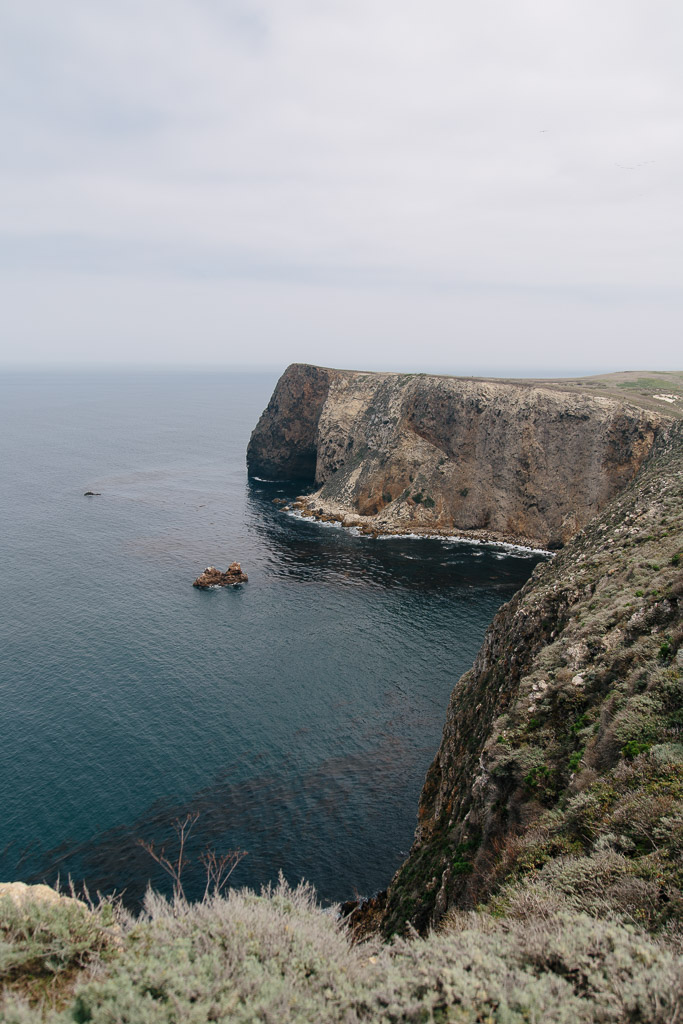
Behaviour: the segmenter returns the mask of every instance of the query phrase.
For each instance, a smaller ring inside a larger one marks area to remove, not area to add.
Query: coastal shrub
[[[503,920],[483,912],[460,912],[447,917],[441,930],[424,938],[399,939],[384,947],[378,941],[356,945],[336,915],[317,906],[313,890],[304,884],[293,890],[283,883],[259,896],[246,890],[193,905],[149,895],[140,919],[128,923],[117,957],[99,963],[99,973],[82,983],[65,1009],[46,1003],[33,1006],[9,997],[0,1010],[6,1024],[52,1024],[89,1021],[93,1024],[170,1024],[228,1020],[233,1024],[264,1022],[303,1024],[430,1022],[517,1024],[546,1020],[561,1024],[589,1024],[593,1022],[660,1024],[677,1019],[683,1009],[681,967],[677,955],[633,926],[595,919],[567,908],[566,898],[558,895],[553,915],[527,886],[525,898],[508,899],[508,914]],[[590,871],[579,871],[564,887],[578,889],[590,880]],[[541,879],[540,890],[551,892],[547,877]]]
[[[533,793],[540,802],[551,804],[555,802],[560,786],[560,780],[556,768],[543,763],[535,767],[522,779],[528,792]]]
[[[585,711],[574,721],[570,727],[570,731],[573,736],[579,735],[583,729],[587,727],[589,723],[588,715]]]
[[[77,1012],[82,1019],[96,1021],[133,1020],[167,1022],[182,1020],[279,1021],[341,1020],[353,1007],[357,985],[364,968],[334,917],[317,908],[312,887],[303,885],[294,890],[283,884],[263,898],[245,891],[192,906],[169,903],[150,895],[146,904],[147,918],[133,929],[117,971],[103,981],[89,983],[78,993]]]
[[[656,851],[638,857],[633,840],[616,830],[601,835],[591,855],[582,855],[576,851],[564,855],[558,849],[553,856],[539,859],[536,871],[527,861],[525,874],[512,876],[499,889],[486,909],[500,918],[523,917],[529,913],[554,915],[561,909],[585,913],[592,916],[634,924],[660,936],[683,918],[683,904],[676,864],[680,864],[680,858],[672,861]],[[672,840],[662,833],[662,843]]]
[[[575,772],[578,768],[580,764],[583,757],[583,750],[577,750],[570,755],[568,763],[568,768],[571,773]]]
[[[622,755],[630,760],[632,760],[640,754],[649,750],[650,748],[650,744],[646,742],[641,742],[634,740],[629,740],[621,749]]]
[[[683,744],[679,743],[670,742],[656,745],[652,747],[650,752],[653,758],[663,765],[674,764],[683,764]]]
[[[455,875],[465,875],[473,873],[473,866],[471,862],[457,859],[452,862],[452,873]]]
[[[539,770],[543,767],[543,751],[537,747],[527,744],[512,748],[507,744],[500,744],[489,750],[490,761],[487,767],[493,776],[503,778],[507,776],[521,782],[527,777],[536,778]]]
[[[395,945],[382,1000],[389,1012],[374,1019],[398,1021],[491,1021],[496,1022],[551,1021],[562,1024],[602,1021],[668,1020],[680,1004],[680,982],[674,957],[668,954],[662,963],[645,962],[654,968],[652,975],[636,954],[637,942],[617,928],[577,915],[560,914],[556,922],[540,919],[498,926],[493,930],[474,915],[455,932],[436,935],[427,940],[401,941]],[[671,985],[662,999],[661,984]],[[639,964],[634,975],[626,964]]]
[[[672,657],[674,652],[670,637],[667,637],[661,642],[658,654],[661,661],[668,661]]]
[[[105,950],[115,948],[116,940],[112,905],[104,902],[95,913],[74,899],[48,901],[28,898],[17,901],[4,894],[0,899],[0,983],[5,992],[10,991],[31,998],[48,997],[58,1000],[62,987],[88,964],[98,959]]]
[[[583,845],[574,838],[562,832],[555,811],[550,811],[545,814],[530,827],[517,836],[506,836],[501,845],[501,853],[496,874],[501,880],[511,874],[514,879],[529,875],[536,877],[537,870],[553,858],[566,855],[583,854]]]
[[[616,714],[608,731],[621,749],[631,741],[648,744],[656,740],[659,734],[662,723],[659,716],[662,710],[661,704],[657,698],[649,694],[633,694]]]

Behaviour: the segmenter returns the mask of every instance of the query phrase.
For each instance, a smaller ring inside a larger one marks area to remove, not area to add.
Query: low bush
[[[498,1024],[550,1021],[560,1024],[599,1022],[659,1024],[676,1020],[683,1011],[681,966],[677,955],[636,928],[613,921],[600,921],[571,909],[569,895],[594,882],[586,865],[565,863],[551,869],[561,876],[559,889],[548,866],[534,895],[531,885],[507,893],[507,916],[501,920],[487,913],[460,912],[447,918],[441,931],[425,937],[355,945],[335,913],[321,909],[310,886],[289,887],[284,883],[260,896],[246,891],[211,897],[196,906],[148,895],[143,916],[127,925],[115,956],[105,959],[96,913],[84,933],[74,920],[68,933],[71,946],[52,964],[57,973],[85,956],[96,959],[98,970],[77,987],[68,1006],[22,1001],[10,994],[0,1009],[5,1024],[88,1022],[95,1024],[198,1024],[209,1021],[320,1024],[367,1022],[492,1022]],[[618,857],[605,857],[601,877],[623,878],[627,872]],[[25,926],[16,921],[15,932],[19,951]]]
[[[57,1005],[68,996],[69,985],[88,964],[101,961],[102,956],[116,947],[118,933],[114,924],[112,904],[104,903],[94,912],[75,899],[16,899],[3,894],[0,898],[0,983],[4,992],[12,992],[33,1000],[42,1000]]]

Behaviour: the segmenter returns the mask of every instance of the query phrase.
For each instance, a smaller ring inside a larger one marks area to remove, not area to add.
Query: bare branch
[[[186,840],[190,834],[199,817],[199,812],[187,814],[183,822],[178,819],[174,822],[174,829],[179,840],[179,852],[177,864],[177,874],[179,895],[184,899],[184,894],[180,880],[184,865],[184,853]]]
[[[230,877],[241,860],[247,855],[247,850],[229,850],[227,854],[218,856],[214,850],[205,850],[199,858],[206,868],[206,883],[204,895],[204,901],[211,895],[218,896],[227,884]]]
[[[199,817],[199,812],[187,814],[184,819],[176,819],[171,823],[177,839],[178,849],[177,857],[173,860],[166,853],[165,847],[157,848],[154,843],[138,838],[137,842],[173,880],[174,898],[186,901],[182,880],[183,871],[190,861],[186,854],[187,841]],[[212,850],[205,850],[199,857],[206,870],[206,883],[204,895],[205,900],[211,895],[219,895],[226,885],[235,868],[246,855],[247,851],[237,849],[220,856]]]
[[[167,872],[173,880],[174,897],[185,900],[185,895],[182,883],[182,876],[183,870],[189,860],[185,855],[185,845],[194,825],[199,817],[199,812],[186,814],[185,819],[175,819],[172,826],[178,840],[179,850],[176,860],[172,861],[166,854],[164,846],[157,850],[153,842],[137,839],[138,844]]]

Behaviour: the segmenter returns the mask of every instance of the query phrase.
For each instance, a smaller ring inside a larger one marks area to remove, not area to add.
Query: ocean
[[[372,539],[290,516],[272,501],[297,495],[298,487],[246,479],[245,451],[249,436],[274,387],[276,375],[220,372],[16,372],[0,376],[1,524],[0,709],[0,880],[85,882],[91,891],[120,892],[128,905],[137,906],[148,884],[169,893],[170,880],[139,842],[152,843],[173,855],[174,821],[196,815],[183,884],[189,899],[204,893],[203,851],[247,850],[230,882],[258,889],[279,877],[312,882],[325,903],[383,889],[411,846],[423,777],[438,747],[450,691],[473,660],[494,613],[528,578],[540,555],[434,539]],[[237,589],[198,591],[191,583],[207,564],[223,568],[239,560],[250,581]]]

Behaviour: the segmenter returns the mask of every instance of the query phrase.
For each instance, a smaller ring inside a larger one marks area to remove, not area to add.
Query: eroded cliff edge
[[[608,503],[637,473],[668,415],[611,396],[579,393],[536,382],[483,380],[425,375],[354,372],[294,364],[285,371],[248,444],[247,461],[250,475],[272,479],[297,479],[317,485],[318,490],[308,498],[308,513],[332,515],[344,523],[387,533],[415,532],[447,533],[547,547],[561,547]]]

